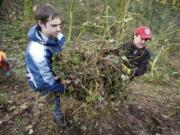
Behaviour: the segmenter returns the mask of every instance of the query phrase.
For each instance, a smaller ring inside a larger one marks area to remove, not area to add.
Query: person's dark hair
[[[55,18],[60,16],[60,15],[57,9],[51,5],[47,3],[47,4],[38,5],[33,8],[33,11],[35,15],[35,19],[36,21],[40,20],[41,22],[45,24],[47,23],[49,19],[51,20]]]

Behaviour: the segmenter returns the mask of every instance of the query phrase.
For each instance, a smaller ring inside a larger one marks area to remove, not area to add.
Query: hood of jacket
[[[35,25],[31,27],[28,33],[28,37],[30,41],[34,41],[39,43],[42,44],[49,46],[63,46],[64,42],[64,38],[63,34],[59,33],[57,38],[55,39],[50,38],[50,37],[48,38],[44,36],[41,32],[41,30],[40,26],[36,25]]]

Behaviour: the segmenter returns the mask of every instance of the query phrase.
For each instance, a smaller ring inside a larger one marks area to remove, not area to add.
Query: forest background
[[[180,56],[179,52],[180,48],[180,0],[174,0],[90,0],[25,0],[0,0],[0,49],[6,52],[12,68],[13,76],[8,79],[1,76],[0,81],[0,134],[44,134],[123,134],[147,135],[162,134],[171,134],[175,135],[180,133],[180,71],[179,73],[180,66],[179,62]],[[67,120],[69,125],[66,130],[58,129],[53,123],[51,119],[51,107],[44,102],[44,98],[32,92],[28,86],[25,73],[24,64],[24,56],[27,45],[27,32],[30,26],[35,24],[32,10],[34,5],[48,2],[57,8],[61,14],[62,30],[66,38],[66,46],[62,54],[54,57],[54,69],[62,80],[72,80],[74,85],[70,85],[69,92],[62,96],[63,102],[63,109],[67,116]],[[106,50],[117,48],[120,45],[132,39],[132,34],[135,28],[140,25],[146,25],[150,27],[152,31],[153,37],[151,41],[147,43],[147,48],[152,52],[151,67],[149,72],[143,76],[135,79],[130,84],[119,70],[114,71],[116,61],[111,62],[114,57],[110,55],[111,64],[104,65],[103,72],[106,76],[107,84],[105,88],[100,78],[99,69],[97,62],[101,57],[101,52],[102,48]],[[116,91],[117,95],[109,95],[106,89]],[[105,97],[100,94],[104,90]],[[84,62],[80,59],[84,57]]]

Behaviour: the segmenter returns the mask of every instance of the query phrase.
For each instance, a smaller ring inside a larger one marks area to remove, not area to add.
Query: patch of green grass
[[[21,22],[19,21],[9,22],[1,21],[0,24],[1,29],[0,34],[1,35],[0,38],[8,40],[18,40],[23,38],[25,34],[24,33],[21,27]]]
[[[3,51],[5,51],[7,53],[7,57],[11,67],[12,67],[11,71],[15,73],[15,74],[16,75],[11,77],[16,77],[21,80],[24,79],[25,75],[24,63],[25,63],[24,59],[25,55],[25,50],[27,43],[26,38],[26,33],[21,27],[21,22],[19,21],[9,22],[1,21],[0,24],[1,29],[3,29],[0,32],[0,39],[2,40],[1,44]]]

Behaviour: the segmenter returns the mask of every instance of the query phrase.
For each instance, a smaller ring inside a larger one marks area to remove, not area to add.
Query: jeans
[[[61,105],[60,94],[59,93],[55,93],[53,94],[54,98],[53,96],[54,100],[53,98],[54,106],[53,110],[54,108],[53,112],[53,116],[56,118],[62,118],[63,116],[62,110],[61,109]]]
[[[64,118],[62,117],[64,116],[61,109],[61,106],[60,93],[54,92],[52,93],[53,97],[52,96],[53,100],[52,98],[53,104],[53,114],[54,118],[58,118],[56,119],[60,118]],[[44,96],[45,96],[49,94],[50,94],[50,92],[46,90],[45,90],[41,92],[40,93]]]

